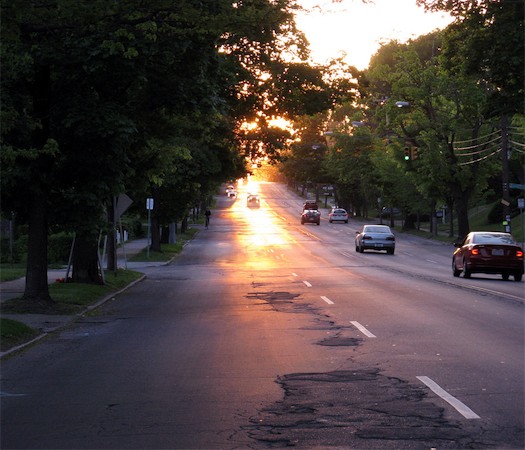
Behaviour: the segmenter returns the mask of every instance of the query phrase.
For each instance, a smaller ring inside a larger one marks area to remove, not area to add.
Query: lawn
[[[84,311],[90,306],[131,284],[142,276],[140,272],[119,269],[118,271],[105,271],[106,284],[102,285],[79,283],[54,283],[49,285],[49,293],[54,302],[48,303],[40,303],[22,300],[18,298],[8,300],[0,304],[0,312],[4,314],[50,314],[71,315],[78,314]],[[39,332],[19,322],[5,318],[0,318],[0,350],[4,351],[15,346],[33,339]],[[132,257],[130,261],[168,261],[180,253],[187,242],[192,239],[198,230],[190,228],[186,233],[178,236],[177,244],[161,244],[161,252],[149,252],[145,250]],[[0,266],[2,282],[25,276],[25,266],[19,265],[5,264]]]

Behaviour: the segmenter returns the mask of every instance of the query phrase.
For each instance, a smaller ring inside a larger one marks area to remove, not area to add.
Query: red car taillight
[[[516,257],[521,258],[523,258],[524,254],[525,253],[521,250],[517,250],[516,253]]]
[[[367,235],[364,235],[362,239],[364,240],[368,239],[372,239],[372,237]]]
[[[476,248],[475,248],[471,250],[471,254],[474,255],[479,255],[479,250]]]
[[[395,237],[394,236],[390,236],[386,238],[386,240],[391,241],[395,241]]]

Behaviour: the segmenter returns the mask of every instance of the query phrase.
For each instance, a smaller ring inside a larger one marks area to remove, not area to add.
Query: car
[[[247,206],[251,208],[259,208],[260,204],[260,200],[258,196],[259,195],[249,194],[247,197]]]
[[[501,232],[479,231],[475,231],[469,233],[462,241],[453,243],[456,248],[453,254],[452,261],[452,269],[454,277],[459,277],[462,273],[464,278],[470,278],[472,273],[500,274],[504,280],[508,280],[510,275],[513,275],[515,281],[521,281],[524,273],[524,252],[510,233]]]
[[[235,187],[232,185],[228,185],[225,191],[226,195],[228,195],[228,197],[231,192],[235,192]]]
[[[335,221],[343,221],[348,224],[348,214],[346,210],[342,208],[333,208],[329,214],[328,217],[329,222],[331,223]]]
[[[302,212],[301,219],[301,224],[303,225],[306,223],[315,223],[319,226],[320,225],[320,221],[321,213],[317,210],[309,209],[307,209]]]
[[[306,200],[304,204],[303,205],[303,211],[306,210],[318,210],[318,205],[316,201],[312,200]]]
[[[368,224],[363,226],[360,231],[356,231],[355,244],[355,248],[356,252],[362,253],[366,250],[372,250],[379,251],[384,250],[389,254],[394,254],[395,250],[396,239],[389,226],[383,225],[376,225]]]

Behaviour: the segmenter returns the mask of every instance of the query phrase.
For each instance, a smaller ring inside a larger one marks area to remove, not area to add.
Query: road
[[[91,449],[152,448],[280,448],[288,446],[307,448],[403,449],[524,448],[524,327],[522,282],[504,281],[495,276],[451,277],[451,246],[398,233],[395,255],[354,251],[353,238],[360,223],[329,224],[324,213],[320,226],[299,223],[301,200],[280,184],[260,184],[261,208],[247,208],[245,198],[248,187],[242,188],[237,199],[219,198],[210,223],[171,265],[145,269],[148,278],[70,327],[2,363],[1,448]]]

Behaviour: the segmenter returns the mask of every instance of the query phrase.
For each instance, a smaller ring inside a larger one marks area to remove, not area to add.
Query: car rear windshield
[[[335,209],[333,212],[333,213],[338,214],[346,214],[346,210],[342,209]]]
[[[473,238],[473,243],[478,244],[498,244],[515,245],[516,241],[510,235],[500,234],[478,234]]]
[[[373,227],[366,227],[365,232],[372,233],[390,233],[390,229],[386,227],[377,227],[371,226]]]

